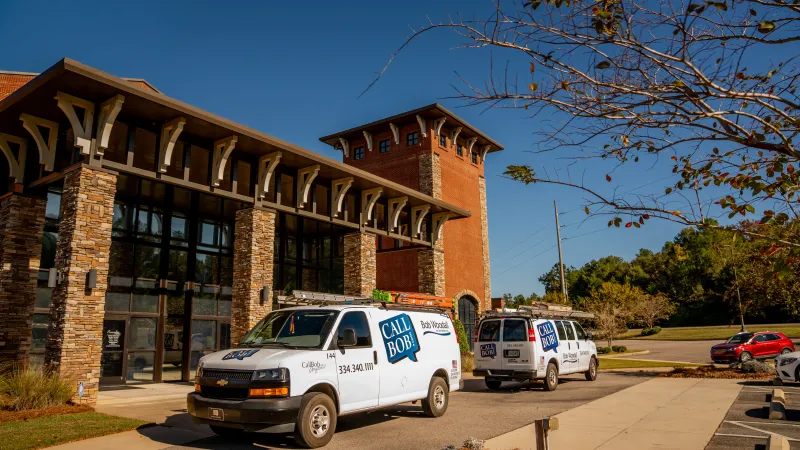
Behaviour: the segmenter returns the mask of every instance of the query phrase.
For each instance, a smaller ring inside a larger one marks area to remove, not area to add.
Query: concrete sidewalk
[[[557,415],[561,427],[550,434],[550,445],[553,450],[578,450],[601,449],[605,450],[646,449],[704,449],[741,390],[740,380],[720,380],[656,378]],[[535,432],[532,424],[486,441],[486,450],[519,449],[535,449]]]

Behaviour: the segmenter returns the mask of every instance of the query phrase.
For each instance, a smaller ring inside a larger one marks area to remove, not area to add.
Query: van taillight
[[[534,328],[528,328],[528,341],[530,342],[534,342],[536,341],[535,332]]]

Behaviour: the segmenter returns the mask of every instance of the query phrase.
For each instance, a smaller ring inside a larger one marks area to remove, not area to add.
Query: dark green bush
[[[455,320],[454,325],[455,331],[458,338],[460,352],[462,355],[465,354],[470,353],[469,346],[469,342],[463,325],[460,320]]]
[[[597,349],[597,353],[600,354],[604,354],[611,353],[612,349],[609,347],[598,347]]]
[[[627,351],[627,350],[626,346],[622,345],[614,345],[616,346],[612,346],[612,351],[618,353],[623,353]]]
[[[646,328],[642,329],[641,334],[643,336],[648,336],[655,335],[661,332],[661,327],[657,326],[655,326],[651,328]]]

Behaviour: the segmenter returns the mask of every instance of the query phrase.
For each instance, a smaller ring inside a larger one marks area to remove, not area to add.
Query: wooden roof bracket
[[[81,149],[81,154],[86,155],[91,155],[92,139],[91,135],[94,115],[95,104],[89,101],[58,91],[55,97],[58,106],[64,113],[67,117],[72,127],[75,138],[75,145]],[[75,110],[75,105],[84,110],[83,119],[79,118]]]
[[[316,165],[303,168],[298,170],[297,179],[297,208],[304,206],[308,201],[308,197],[312,183],[317,176],[320,170],[320,165]]]
[[[186,123],[186,118],[182,117],[178,117],[162,125],[161,131],[159,155],[160,155],[159,170],[161,173],[165,173],[171,164],[171,160],[174,147]]]
[[[462,130],[462,127],[458,127],[451,131],[451,140],[452,144],[451,145],[455,146],[457,145],[457,141],[456,141],[458,136]]]
[[[376,202],[383,192],[383,186],[374,188],[362,191],[361,195],[362,197],[362,221],[361,226],[372,220],[372,215]]]
[[[392,132],[394,139],[395,145],[399,145],[400,141],[400,135],[398,126],[393,123],[389,123],[390,128]]]
[[[432,240],[434,243],[439,240],[442,236],[443,226],[446,221],[450,218],[450,212],[442,212],[440,213],[433,214],[432,219],[433,224]]]
[[[213,165],[212,178],[212,184],[214,187],[218,187],[223,179],[228,160],[238,140],[237,136],[234,135],[218,140],[214,144]]]
[[[40,118],[27,114],[21,114],[20,119],[23,123],[23,127],[30,133],[38,147],[39,153],[39,162],[45,166],[45,170],[52,172],[54,169],[55,156],[59,125],[55,122]],[[40,127],[48,128],[48,141],[46,143],[41,133]]]
[[[412,223],[413,227],[411,231],[411,237],[413,238],[418,236],[421,232],[422,223],[425,217],[428,213],[430,209],[430,205],[420,205],[422,206],[411,207],[411,215]]]
[[[349,157],[349,141],[341,137],[339,137],[340,144],[342,148],[343,153],[345,157]]]
[[[259,200],[265,198],[266,194],[268,193],[271,177],[282,156],[282,152],[278,151],[259,157],[258,165],[258,183],[256,191],[256,196]]]
[[[363,132],[367,147],[370,152],[373,150],[373,141],[372,134],[365,130]]]
[[[419,115],[415,115],[418,123],[420,127],[420,132],[423,137],[427,137],[427,129],[426,122],[425,118]]]
[[[434,121],[434,128],[436,137],[438,137],[441,135],[441,131],[442,127],[446,120],[446,116],[444,116]]]
[[[477,141],[478,138],[476,137],[472,137],[474,138],[471,138],[466,141],[468,152],[469,153],[471,154],[473,150],[474,145]]]
[[[97,144],[95,150],[96,155],[103,157],[105,149],[108,147],[110,136],[113,126],[125,100],[124,96],[118,94],[111,98],[101,104],[100,113],[98,118],[96,134]]]
[[[0,151],[5,155],[9,165],[9,175],[15,179],[15,183],[22,184],[24,180],[24,176],[27,148],[27,140],[11,135],[3,133],[0,133]],[[18,147],[18,156],[14,155],[9,144],[10,143],[16,144]]]
[[[337,217],[341,213],[344,199],[347,192],[352,185],[354,178],[352,177],[347,177],[332,181],[332,205],[335,205],[332,209],[332,216]]]
[[[397,229],[400,214],[408,201],[407,195],[402,197],[393,198],[388,200],[388,216],[389,218],[388,229],[390,231]]]

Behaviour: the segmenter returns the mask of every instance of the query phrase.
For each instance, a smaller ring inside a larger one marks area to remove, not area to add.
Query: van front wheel
[[[323,393],[313,392],[304,395],[302,400],[294,433],[294,438],[299,445],[306,448],[316,448],[324,446],[329,443],[333,436],[336,428],[337,420],[337,414],[335,406],[331,398]]]
[[[585,377],[587,381],[595,381],[597,377],[597,362],[596,358],[592,357],[590,361],[589,367],[587,371],[585,373]]]
[[[548,364],[546,374],[544,381],[544,391],[553,391],[557,388],[558,384],[558,370],[556,365],[552,362]]]
[[[449,390],[445,381],[440,377],[433,377],[430,383],[428,395],[422,402],[423,412],[430,417],[440,417],[446,412],[449,401]]]
[[[485,383],[488,388],[492,390],[496,390],[500,388],[503,381],[496,379],[485,378]]]

